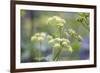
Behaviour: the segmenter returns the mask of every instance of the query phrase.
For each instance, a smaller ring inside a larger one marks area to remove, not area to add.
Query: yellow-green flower
[[[69,29],[68,31],[71,36],[76,39],[80,41],[82,40],[82,37],[76,33],[73,29]]]
[[[68,31],[71,36],[75,36],[76,34],[76,32],[72,29],[68,29]]]
[[[36,33],[32,36],[31,41],[43,41],[45,39],[46,35],[43,31],[42,33]]]
[[[53,39],[53,37],[49,35],[47,37],[48,41],[49,40]]]
[[[47,35],[43,32],[39,34],[41,35],[39,36],[45,37]]]
[[[78,40],[82,40],[82,38],[79,34],[77,37]]]
[[[31,41],[33,41],[37,39],[37,37],[36,36],[32,36]]]
[[[53,16],[54,19],[60,23],[65,23],[65,20],[57,16]]]
[[[57,16],[53,16],[49,18],[48,17],[47,24],[56,25],[60,23],[63,23],[59,25],[63,26],[61,25],[65,23],[65,20]]]
[[[45,39],[42,37],[38,37],[37,40],[39,41],[43,41]]]
[[[37,33],[33,36],[38,36],[36,37],[40,36],[40,33]]]
[[[52,40],[48,40],[50,41],[47,43],[52,44],[54,43],[54,39],[50,39]]]
[[[60,48],[60,46],[61,48],[60,43],[55,43],[53,47],[54,48]]]
[[[49,22],[54,18],[50,17],[48,18],[48,22]]]
[[[59,38],[55,38],[55,41],[60,42],[62,40]]]
[[[68,46],[68,43],[66,42],[62,42],[63,47],[64,46]]]
[[[47,25],[48,24],[52,25],[57,24],[55,18],[53,17],[49,17],[47,21]]]
[[[61,28],[65,25],[62,23],[58,23],[57,26],[59,28]]]
[[[70,41],[68,39],[62,38],[61,41],[63,42],[67,42],[69,45]]]

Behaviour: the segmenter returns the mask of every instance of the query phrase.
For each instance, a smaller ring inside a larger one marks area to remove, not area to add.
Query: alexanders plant
[[[38,49],[41,49],[41,45],[43,41],[45,41],[46,38],[48,41],[48,45],[50,45],[52,49],[52,54],[51,52],[52,57],[51,60],[54,61],[59,61],[62,56],[61,57],[61,53],[64,53],[62,51],[64,50],[71,53],[73,52],[73,47],[72,49],[71,41],[65,36],[67,35],[71,36],[70,37],[75,39],[76,40],[81,41],[82,39],[82,37],[78,34],[75,32],[76,31],[71,28],[65,29],[64,26],[65,28],[65,24],[67,24],[65,20],[60,17],[56,16],[53,16],[47,19],[47,25],[55,25],[57,27],[57,31],[56,32],[60,34],[58,35],[56,34],[55,36],[51,34],[47,34],[44,32],[35,33],[31,38],[31,41],[34,41],[39,43],[40,48]],[[41,56],[39,55],[38,57],[38,61],[41,61]],[[39,52],[40,55],[41,51],[40,50],[40,54]]]

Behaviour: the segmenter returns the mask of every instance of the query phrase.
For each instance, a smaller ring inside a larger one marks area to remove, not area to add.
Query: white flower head
[[[48,41],[49,40],[53,39],[53,37],[49,35],[47,37]]]
[[[62,42],[63,47],[64,46],[68,46],[68,43],[64,41],[65,42]]]
[[[49,24],[56,25],[60,23],[63,23],[59,25],[63,26],[61,25],[64,24],[65,24],[65,20],[61,18],[58,16],[53,16],[49,18],[48,17],[47,24]]]
[[[62,38],[62,40],[60,41],[68,43],[69,45],[70,41],[68,39]]]
[[[47,43],[52,44],[54,43],[54,39],[50,39],[52,40],[48,40],[50,41]]]
[[[32,36],[31,39],[31,41],[34,41],[38,38],[36,36]]]
[[[34,33],[36,34],[33,36],[38,36],[36,37],[40,36],[40,33]]]
[[[60,23],[65,23],[65,20],[57,16],[53,16],[54,19]]]
[[[45,39],[42,37],[38,37],[37,40],[39,41],[43,41]]]
[[[37,42],[42,41],[43,41],[46,35],[43,31],[42,33],[36,33],[32,36],[31,41],[39,41]]]
[[[47,24],[53,25],[56,24],[55,19],[53,17],[49,17],[47,21]]]
[[[58,28],[60,28],[64,26],[64,24],[63,23],[59,23],[57,24]]]
[[[59,38],[55,38],[55,41],[60,42],[62,40]]]
[[[47,35],[43,32],[39,34],[41,35],[39,36],[45,37]]]
[[[60,46],[61,48],[60,43],[55,43],[53,47],[54,48],[60,48]]]

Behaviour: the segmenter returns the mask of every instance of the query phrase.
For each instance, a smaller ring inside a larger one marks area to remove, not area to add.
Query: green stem
[[[62,50],[60,50],[57,57],[56,56],[56,61],[58,61],[60,57],[60,55]],[[61,49],[61,48],[60,47],[60,49]]]
[[[59,59],[60,55],[62,49],[60,47],[56,55],[54,56],[53,61],[57,61]],[[60,38],[63,36],[61,35],[62,33],[61,34],[62,30],[63,29],[58,30],[60,31]],[[60,44],[61,46],[61,41]]]
[[[40,52],[41,46],[41,42],[40,40],[40,44],[39,53],[39,63],[40,61]]]
[[[62,28],[59,30],[60,34],[60,40],[62,38],[62,34],[63,28]]]
[[[56,54],[53,59],[53,61],[57,61],[59,58],[61,51],[61,47]]]

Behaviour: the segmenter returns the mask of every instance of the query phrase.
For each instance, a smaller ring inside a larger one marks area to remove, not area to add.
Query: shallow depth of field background
[[[83,40],[81,41],[80,42],[73,39],[71,40],[75,40],[71,43],[72,49],[73,47],[73,52],[71,53],[65,51],[64,53],[64,50],[62,56],[63,54],[64,59],[63,59],[60,61],[67,60],[65,61],[70,60],[82,60],[89,59],[89,48],[90,50],[89,45],[89,31],[87,31],[87,29],[80,23],[76,21],[77,17],[78,17],[78,13],[76,12],[60,12],[44,11],[37,11],[25,10],[21,10],[21,37],[20,35],[21,39],[21,62],[38,62],[35,59],[36,56],[37,58],[38,53],[36,49],[33,45],[35,42],[31,42],[31,38],[35,33],[40,32],[46,32],[47,34],[51,33],[56,34],[58,33],[55,33],[56,28],[57,27],[53,26],[47,24],[47,19],[50,17],[54,16],[58,16],[62,18],[66,21],[66,27],[64,28],[68,29],[66,28],[71,28],[75,30],[76,32],[82,36]],[[44,44],[42,46],[40,51],[43,53],[43,60],[40,61],[46,62],[46,61],[48,62],[51,57],[52,51],[53,50],[47,47],[49,47],[45,41],[44,40]]]

